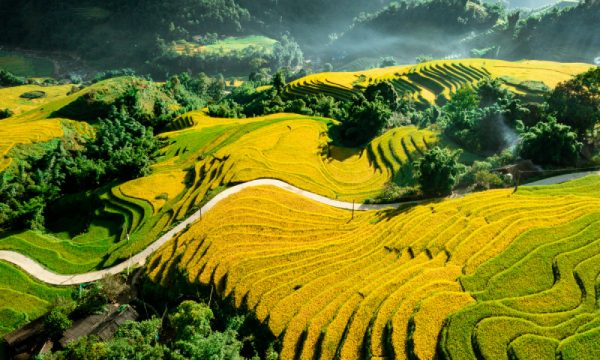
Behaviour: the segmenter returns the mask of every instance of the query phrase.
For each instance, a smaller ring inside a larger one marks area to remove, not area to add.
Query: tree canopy
[[[521,135],[522,139],[519,148],[519,153],[522,158],[526,159],[530,159],[536,163],[543,165],[564,165],[574,167],[580,150],[582,145],[577,139],[577,134],[567,125],[561,124],[553,117],[548,117],[546,121],[542,121],[530,128],[524,129]]]
[[[457,183],[460,170],[458,159],[460,152],[438,147],[436,146],[425,153],[422,158],[415,162],[416,177],[424,194],[431,196],[444,196],[450,194],[453,188]]]

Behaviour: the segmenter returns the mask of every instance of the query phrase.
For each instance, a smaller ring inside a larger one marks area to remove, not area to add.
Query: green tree
[[[389,57],[384,57],[380,59],[379,67],[387,67],[396,66],[397,64],[397,63],[396,59],[392,56],[387,56]]]
[[[68,344],[64,351],[61,352],[45,354],[41,359],[48,360],[99,360],[106,359],[106,343],[99,342],[97,338],[84,336]]]
[[[0,86],[4,86],[6,87],[23,85],[27,83],[27,80],[21,77],[16,76],[10,72],[3,69],[0,69]]]
[[[343,121],[340,127],[340,134],[342,142],[349,146],[356,146],[365,144],[379,134],[383,128],[387,125],[392,116],[392,112],[387,105],[379,98],[374,101],[366,101],[365,98],[355,101],[348,112],[348,118]]]
[[[178,360],[189,359],[189,358],[198,359],[230,360],[241,359],[239,353],[242,347],[242,343],[237,338],[237,331],[231,327],[222,332],[213,331],[211,327],[211,322],[214,318],[213,312],[206,304],[189,301],[184,301],[169,318],[171,325],[176,331],[175,339],[172,349],[171,357]]]
[[[61,337],[64,332],[72,326],[72,322],[66,314],[59,308],[53,308],[46,316],[44,320],[44,326],[46,331],[50,337],[55,339]]]
[[[283,71],[278,71],[273,77],[272,84],[274,89],[280,94],[282,93],[286,85],[286,80]]]
[[[274,69],[289,68],[297,67],[302,65],[304,61],[304,55],[298,43],[291,37],[287,35],[283,35],[279,42],[275,44],[271,57]]]
[[[388,81],[384,81],[368,86],[363,95],[370,101],[375,101],[378,97],[382,100],[392,109],[396,110],[399,96],[394,86]]]
[[[525,159],[530,159],[536,163],[546,165],[575,165],[580,150],[582,145],[578,140],[577,135],[569,126],[560,123],[553,117],[549,117],[546,121],[541,122],[530,128],[523,130],[521,135],[522,139],[519,149],[520,156]]]
[[[192,301],[183,301],[177,308],[177,309],[169,318],[171,325],[176,331],[176,339],[190,339],[195,333],[205,337],[211,333],[211,322],[214,318],[214,315],[211,309],[205,304]]]
[[[450,194],[457,181],[460,171],[460,167],[458,162],[458,158],[460,151],[453,152],[445,148],[435,147],[426,152],[415,164],[416,176],[423,192],[429,196],[444,196]]]
[[[549,111],[554,114],[559,122],[570,126],[582,138],[600,122],[600,67],[594,67],[588,71],[558,85],[551,94],[548,99]]]
[[[159,343],[159,337],[161,326],[161,320],[157,318],[138,322],[129,321],[120,326],[113,339],[106,344],[106,359],[159,359],[164,358],[168,350],[165,346]]]

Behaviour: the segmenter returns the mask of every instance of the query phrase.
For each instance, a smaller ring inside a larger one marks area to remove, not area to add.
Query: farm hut
[[[71,328],[65,331],[64,335],[59,342],[60,346],[64,348],[70,343],[84,336],[95,335],[102,341],[110,340],[114,336],[120,325],[127,321],[133,321],[138,319],[139,315],[131,306],[125,305],[121,306],[115,305],[111,305],[105,313],[90,316],[75,322]]]
[[[39,354],[47,339],[47,337],[44,331],[44,321],[42,317],[4,336],[4,340],[8,350],[9,359],[18,359],[22,358],[27,359],[34,355]]]

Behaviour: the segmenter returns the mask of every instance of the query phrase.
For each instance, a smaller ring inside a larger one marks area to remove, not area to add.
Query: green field
[[[54,301],[59,297],[69,298],[72,290],[70,287],[57,287],[45,285],[31,278],[21,270],[7,263],[0,261],[0,336],[1,336],[43,315]]]
[[[52,61],[44,58],[36,57],[29,55],[21,54],[17,52],[9,52],[0,50],[0,69],[4,69],[19,76],[30,77],[53,77],[55,69]]]
[[[188,53],[193,54],[197,53],[202,54],[225,54],[238,53],[252,47],[257,48],[268,54],[272,52],[273,47],[277,42],[276,40],[263,36],[249,36],[247,37],[231,37],[220,40],[214,44],[208,45],[200,45],[192,42],[180,41],[175,46],[175,51],[179,53]]]

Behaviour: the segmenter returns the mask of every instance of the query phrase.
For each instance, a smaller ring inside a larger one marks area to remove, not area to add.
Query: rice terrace
[[[600,68],[595,62],[600,44],[600,1],[557,2],[542,0],[478,1],[270,0],[78,1],[3,0],[0,7],[0,359],[78,360],[121,359],[344,359],[465,359],[600,359]]]

